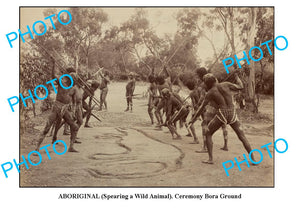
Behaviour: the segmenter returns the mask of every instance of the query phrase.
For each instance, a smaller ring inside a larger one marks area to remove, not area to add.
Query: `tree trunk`
[[[123,64],[125,72],[127,70],[126,65],[126,64],[122,51],[120,49],[120,52]]]
[[[86,58],[86,64],[88,70],[89,67],[89,57],[87,53]]]
[[[263,82],[264,72],[264,68],[265,66],[262,62],[262,60],[258,61],[260,62],[261,70],[260,81],[260,85],[259,83],[260,87],[261,88],[259,88],[261,92],[264,91]]]
[[[35,104],[32,104],[32,108],[34,117],[36,117],[36,111]]]
[[[74,66],[76,73],[78,73],[79,58],[79,45],[77,49],[76,47],[75,53]]]
[[[231,44],[232,52],[232,56],[236,54],[235,44],[234,33],[234,28],[233,24],[234,20],[234,16],[233,12],[234,12],[232,7],[228,8],[228,11],[230,16],[229,21],[230,19],[230,28],[231,40],[229,40]]]
[[[255,62],[251,61],[249,67],[249,73],[247,87],[248,92],[247,93],[249,97],[247,99],[248,105],[247,103],[247,108],[253,112],[258,112],[258,107],[256,102],[255,93]],[[255,38],[257,29],[256,28],[256,10],[255,8],[251,8],[249,13],[250,29],[248,35],[248,42],[249,48],[255,46]]]

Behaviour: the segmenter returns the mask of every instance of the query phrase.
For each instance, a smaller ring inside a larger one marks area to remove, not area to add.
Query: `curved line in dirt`
[[[157,175],[162,171],[167,168],[167,164],[166,163],[157,161],[158,162],[146,161],[139,161],[141,162],[122,163],[123,165],[138,164],[144,164],[142,165],[149,164],[160,164],[160,168],[157,169],[153,171],[143,172],[137,172],[120,174],[106,173],[104,173],[96,169],[88,168],[86,169],[88,173],[92,176],[96,178],[108,178],[127,179],[140,178],[151,177]]]
[[[123,136],[128,136],[128,132],[124,129],[126,128],[118,127],[114,129],[118,130],[117,131],[123,134]]]
[[[131,128],[141,133],[145,136],[160,143],[162,143],[166,145],[169,145],[175,148],[176,149],[180,152],[180,156],[175,161],[176,169],[177,169],[181,168],[182,164],[182,161],[185,156],[185,153],[178,147],[172,144],[167,143],[162,141],[161,140],[156,138],[151,135],[150,135],[142,130],[134,128]]]
[[[184,152],[179,148],[175,145],[164,142],[150,135],[142,130],[133,128],[130,128],[142,134],[148,138],[155,141],[163,144],[172,146],[173,147],[179,151],[180,155],[175,161],[175,169],[174,169],[167,171],[166,170],[168,167],[167,163],[163,162],[155,161],[157,162],[147,161],[134,162],[128,163],[129,162],[122,163],[118,163],[120,164],[127,165],[139,163],[138,164],[142,163],[145,164],[155,163],[159,163],[162,167],[156,170],[147,172],[142,172],[128,173],[122,174],[104,173],[96,169],[91,168],[87,168],[86,171],[92,176],[96,178],[108,178],[125,179],[144,178],[156,176],[160,174],[162,174],[176,171],[177,169],[181,168],[182,164],[182,160],[185,156]],[[128,136],[128,131],[127,133],[126,128],[114,128],[125,136]],[[116,142],[121,146],[128,147],[120,142],[124,139],[123,138],[119,136],[120,137],[118,141]],[[92,158],[90,159],[99,160],[107,160],[109,159],[98,159]],[[124,154],[128,154],[128,152],[126,153],[122,153],[122,155]],[[165,170],[167,172],[161,172]],[[129,147],[127,148],[131,151]],[[110,157],[109,160],[112,160]],[[96,155],[91,156],[92,157]],[[117,161],[114,162],[117,163]],[[116,155],[118,154],[113,154]],[[124,159],[127,160],[129,159]]]
[[[118,153],[98,153],[88,156],[89,159],[96,160],[103,160],[102,158],[98,158],[94,156],[102,155],[107,156],[111,156],[122,155],[127,154],[131,152],[131,148],[127,146],[121,142],[124,139],[120,136],[111,136],[117,138],[117,141],[116,139],[115,143],[122,148],[124,148],[126,151]]]

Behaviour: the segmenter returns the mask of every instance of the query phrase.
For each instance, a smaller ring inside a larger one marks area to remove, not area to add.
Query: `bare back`
[[[234,84],[228,82],[224,82],[222,83],[217,83],[211,88],[207,94],[209,100],[215,102],[218,108],[233,108],[234,106],[233,102],[232,95],[231,91],[235,89],[233,88],[236,88]]]

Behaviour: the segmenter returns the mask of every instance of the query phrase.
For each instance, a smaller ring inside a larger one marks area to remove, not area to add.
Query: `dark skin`
[[[129,75],[129,81],[126,86],[126,95],[127,103],[127,107],[125,111],[129,111],[129,107],[131,112],[132,112],[132,108],[133,102],[132,104],[132,99],[135,88],[135,80],[133,76],[131,75]]]
[[[101,93],[100,100],[100,110],[102,110],[102,104],[104,104],[105,109],[107,109],[107,105],[106,96],[103,96],[103,93]],[[101,77],[103,82],[105,82],[106,86],[105,88],[107,88],[107,84],[109,83],[109,79],[107,74],[103,75],[100,71],[99,74]],[[100,89],[101,91],[101,88]]]
[[[158,83],[157,87],[159,94],[158,98],[160,98],[158,105],[155,108],[155,115],[158,119],[159,123],[157,127],[161,129],[161,128],[160,124],[161,125],[163,124],[162,113],[161,115],[161,110],[163,107],[163,103],[161,97],[162,97],[161,92],[164,88],[170,89],[167,83],[164,82],[162,85],[159,85]]]
[[[224,146],[221,148],[219,149],[226,151],[228,151],[228,133],[226,128],[226,124],[223,124],[222,127],[224,139]],[[216,109],[218,109],[217,104],[212,101],[208,104],[211,106]],[[197,152],[199,153],[203,153],[203,149],[205,153],[206,151],[207,153],[207,149],[205,143],[204,146],[202,150]],[[208,126],[207,126],[209,122],[208,121],[205,125],[208,130]]]
[[[73,105],[72,107],[75,111],[76,107],[76,104],[80,103],[80,102],[82,98],[82,93],[80,88],[74,82],[74,86],[70,89],[70,95]],[[54,143],[54,140],[55,142],[57,138],[57,134],[59,130],[65,123],[66,122],[59,121],[61,122],[56,122],[55,127],[55,129],[53,135],[52,143]],[[82,123],[82,118],[80,122],[77,118],[77,122],[78,128],[80,127]],[[73,142],[76,143],[76,140]]]
[[[66,104],[73,103],[74,103],[75,100],[77,98],[75,97],[77,93],[75,88],[73,87],[67,90],[61,87],[59,83],[58,85],[58,89],[56,97],[56,100]],[[52,140],[52,144],[57,138],[57,133],[60,128],[61,128],[62,124],[61,119],[56,121],[55,128]],[[64,86],[68,86],[72,83],[71,82],[68,77],[67,79],[66,76],[64,81],[63,79],[62,83]],[[59,76],[56,75],[54,67],[53,66],[52,75],[53,77],[57,79],[59,79]],[[79,152],[73,148],[73,146],[70,146],[69,151],[72,152]],[[75,140],[77,133],[76,134],[71,140],[74,141],[71,143],[75,143]],[[73,83],[75,84],[74,80],[73,78]]]
[[[197,112],[197,110],[202,103],[206,94],[206,87],[203,81],[203,75],[199,80],[199,86],[196,88],[194,88],[193,93],[191,97],[193,103],[194,108]],[[198,150],[195,152],[200,153],[207,153],[206,137],[206,133],[208,130],[208,124],[211,120],[213,117],[210,118],[206,111],[205,113],[199,114],[198,114],[197,118],[200,114],[201,115],[201,116],[203,120],[201,124],[202,128],[203,144],[203,146],[201,150]],[[223,123],[222,127],[224,139],[224,145],[221,149],[225,151],[228,151],[228,147],[227,145],[228,141],[227,136],[228,134],[225,123],[224,125]],[[216,104],[212,101],[210,101],[209,105],[214,107],[216,109],[218,108]],[[197,97],[192,97],[193,96],[199,96]]]
[[[97,89],[99,85],[92,85],[90,88],[90,90],[85,89],[83,94],[82,103],[83,108],[86,110],[83,115],[83,117],[87,117],[86,120],[85,124],[84,126],[89,128],[91,127],[88,123],[91,115],[92,109],[92,99],[94,95],[94,93]],[[89,102],[88,104],[85,102],[88,97],[89,97]]]
[[[189,95],[191,99],[193,108],[196,110],[197,104],[199,100],[199,91],[198,89],[194,89]],[[197,136],[195,130],[194,126],[192,124],[190,127],[191,132],[190,132],[188,127],[187,126],[186,124],[187,130],[188,128],[189,133],[187,136],[193,136],[194,140],[192,143],[193,144],[199,144],[199,141]]]
[[[157,95],[157,87],[155,83],[156,82],[151,82],[149,87],[148,90],[149,94],[148,107],[148,113],[151,120],[151,124],[154,124],[153,113],[152,111],[154,107],[153,105],[153,101],[154,102]],[[156,116],[158,122],[159,124],[159,118]]]
[[[81,88],[74,82],[74,86],[69,90],[73,90],[71,91],[70,92],[74,110],[76,110],[76,105],[79,106],[83,103],[84,107],[89,109],[84,101],[92,94],[86,90],[83,93],[83,89]],[[77,108],[77,117],[76,119],[77,123],[79,129],[83,122],[83,117],[84,117],[89,113],[85,113],[85,115],[79,114],[83,112]],[[53,136],[53,142],[56,141],[57,137],[57,133],[64,123],[64,122],[60,122],[62,121],[56,123],[55,130]],[[93,92],[98,88],[91,87]],[[82,143],[76,140],[75,140],[74,143]]]
[[[71,103],[73,99],[74,91],[71,87],[71,89],[65,89],[60,86],[60,84],[58,84],[58,89],[56,97],[56,100],[62,103],[67,104]],[[68,77],[64,77],[62,81],[62,84],[66,87],[70,86],[71,82]],[[59,77],[55,72],[55,63],[54,59],[51,60],[53,61],[52,76],[54,78],[59,79]]]
[[[78,126],[74,121],[69,109],[65,110],[64,114],[60,115],[61,111],[60,110],[62,109],[57,106],[53,107],[52,111],[47,120],[46,125],[43,131],[40,136],[37,140],[36,150],[38,150],[46,135],[49,131],[52,125],[56,122],[56,127],[57,129],[60,125],[62,117],[68,124],[69,124],[71,128],[71,132],[70,145],[68,151],[71,152],[77,152],[74,148],[73,146],[76,136],[78,130]],[[69,89],[65,89],[60,86],[60,84],[58,84],[58,89],[56,97],[56,100],[61,103],[68,107],[68,105],[72,102],[75,92],[73,88],[73,87]],[[62,79],[62,83],[65,87],[70,86],[71,82],[69,78],[65,77]],[[55,71],[55,63],[54,59],[52,59],[53,63],[52,72],[52,77],[58,79],[58,76],[56,76]],[[56,140],[56,136],[55,134],[53,140]]]
[[[172,95],[169,93],[163,96],[165,100],[166,108],[166,117],[165,126],[167,126],[171,134],[173,139],[181,139],[181,137],[177,132],[175,127],[172,121],[171,122],[171,118],[175,111],[180,109],[182,105],[180,101]]]
[[[216,103],[218,109],[230,109],[234,108],[234,106],[231,91],[237,91],[243,89],[242,81],[236,76],[237,85],[229,82],[217,83],[216,82],[211,85],[206,84],[208,91],[200,108],[197,112],[197,117],[204,111],[205,107],[208,103],[212,101]],[[208,129],[209,129],[206,135],[208,152],[209,158],[207,161],[203,161],[203,163],[213,164],[213,153],[212,155],[213,147],[212,136],[223,124],[216,116],[209,124]],[[241,126],[240,122],[237,120],[230,125],[242,143],[248,154],[252,149],[243,131],[240,126]],[[255,162],[253,154],[252,153],[252,158]],[[190,122],[193,123],[195,119]]]

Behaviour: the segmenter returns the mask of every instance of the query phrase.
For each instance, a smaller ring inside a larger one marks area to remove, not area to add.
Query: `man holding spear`
[[[129,81],[126,86],[126,92],[127,108],[126,107],[125,112],[130,110],[132,112],[133,103],[132,100],[133,95],[135,88],[135,82],[134,75],[131,71],[128,76],[129,77]]]
[[[202,150],[196,151],[198,153],[205,153],[207,152],[207,148],[206,141],[207,141],[206,137],[206,133],[208,130],[208,125],[209,123],[214,117],[217,112],[215,104],[211,101],[205,108],[205,109],[201,115],[202,119],[201,125],[202,129],[203,145]],[[196,88],[198,97],[194,100],[197,101],[194,106],[196,111],[201,104],[202,103],[207,92],[206,87],[203,81],[203,77],[209,72],[203,67],[196,69],[196,73],[199,79],[198,80],[198,87]],[[224,140],[224,145],[221,149],[225,151],[228,151],[228,133],[226,128],[226,124],[222,124],[222,128]],[[192,120],[194,118],[195,114],[195,112],[193,116]]]
[[[217,83],[217,79],[211,74],[207,74],[203,77],[204,83],[208,92],[207,93],[201,105],[196,112],[194,116],[189,123],[191,124],[195,122],[198,116],[202,114],[207,104],[212,101],[216,103],[217,108],[218,112],[208,125],[208,130],[206,133],[207,144],[209,159],[206,161],[202,163],[213,164],[213,153],[212,155],[213,148],[212,135],[224,124],[229,124],[233,129],[242,143],[248,154],[252,149],[243,131],[240,126],[242,126],[237,118],[236,111],[233,102],[232,95],[231,91],[237,91],[243,89],[243,85],[237,74],[235,72],[236,82],[238,84],[235,84],[228,82]],[[253,152],[251,157],[255,162]]]
[[[100,85],[98,82],[99,81],[92,80],[91,82],[91,86],[89,90],[85,89],[82,96],[82,103],[83,109],[85,109],[86,110],[83,115],[83,117],[86,117],[86,119],[84,127],[89,128],[91,128],[91,126],[89,126],[89,122],[88,124],[91,115],[93,115],[95,117],[92,113],[92,105],[91,107],[92,100],[94,96],[94,93]],[[89,103],[87,104],[85,100],[88,98],[89,96]],[[100,119],[95,118],[98,120]]]
[[[49,116],[44,129],[37,141],[36,150],[37,152],[39,149],[41,144],[55,121],[57,126],[61,124],[61,120],[62,118],[70,125],[71,133],[70,141],[70,145],[68,149],[69,152],[76,152],[78,151],[74,149],[74,144],[79,127],[78,126],[75,122],[71,113],[72,101],[73,97],[74,99],[75,92],[73,88],[67,90],[63,88],[58,84],[57,94],[56,96],[56,100],[53,106],[51,114]],[[55,73],[55,62],[53,58],[51,56],[51,58],[53,62],[52,73],[52,77],[58,79],[58,78]],[[75,78],[75,70],[72,68],[68,68],[67,71],[74,74],[72,77],[74,76]],[[71,83],[69,79],[65,81],[65,85],[70,85]]]

